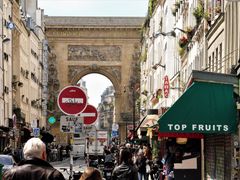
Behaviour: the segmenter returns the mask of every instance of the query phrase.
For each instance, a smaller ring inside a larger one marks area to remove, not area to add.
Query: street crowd
[[[161,156],[159,152],[158,156],[153,158],[152,154],[152,150],[149,144],[134,145],[127,143],[123,145],[113,145],[109,147],[104,147],[104,168],[100,171],[99,164],[95,165],[90,162],[83,173],[78,179],[83,180],[102,180],[103,178],[113,180],[164,180],[174,180],[173,171],[173,162],[171,157],[171,153],[166,154],[165,156]],[[63,174],[56,169],[48,162],[47,153],[47,149],[45,143],[38,138],[32,138],[27,141],[22,150],[22,154],[24,158],[18,162],[18,165],[4,172],[3,176],[3,180],[23,180],[21,179],[30,180],[64,180]],[[5,153],[9,153],[9,147],[5,149]],[[56,147],[59,151],[64,149],[58,146]],[[110,172],[110,177],[109,174],[104,171]]]
[[[152,156],[152,150],[149,144],[145,144],[135,145],[127,143],[118,147],[113,147],[109,149],[105,148],[105,163],[111,160],[111,156],[114,161],[115,167],[112,173],[112,180],[129,180],[127,179],[135,180],[164,180],[162,179],[172,180],[174,179],[173,170],[173,158],[170,156],[173,154],[169,153],[165,154],[163,157],[159,151],[158,155],[155,157]],[[113,155],[114,153],[118,155]]]
[[[53,143],[51,143],[46,145],[47,160],[48,162],[61,161],[66,158],[70,156],[71,145],[56,145]],[[17,163],[21,161],[23,158],[23,149],[24,148],[20,147],[14,149],[11,145],[8,145],[4,148],[3,153],[4,154],[12,155],[14,159]]]

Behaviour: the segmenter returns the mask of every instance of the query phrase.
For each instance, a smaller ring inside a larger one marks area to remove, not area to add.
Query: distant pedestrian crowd
[[[105,162],[111,161],[111,159],[114,161],[115,167],[113,170],[112,175],[112,179],[117,180],[153,180],[157,179],[160,180],[165,178],[163,170],[163,166],[167,168],[166,164],[163,163],[162,158],[163,158],[159,153],[159,156],[158,156],[153,159],[152,152],[152,150],[149,144],[134,145],[132,144],[126,143],[126,144],[115,147],[105,147]],[[169,172],[173,170],[172,167],[168,166],[168,170]],[[175,178],[168,178],[168,180],[173,179]]]
[[[57,161],[61,161],[66,158],[70,156],[70,149],[71,149],[70,145],[56,145],[52,143],[53,144],[48,144],[47,147],[47,151],[48,161],[50,162]]]

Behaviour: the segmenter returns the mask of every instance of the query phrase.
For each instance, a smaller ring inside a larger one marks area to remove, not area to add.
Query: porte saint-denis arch
[[[133,102],[138,100],[131,97],[137,95],[137,86],[139,86],[139,74],[141,30],[145,18],[137,17],[56,17],[46,16],[45,29],[50,48],[49,61],[49,103],[51,107],[48,110],[48,117],[53,115],[59,118],[62,114],[58,108],[56,103],[57,96],[63,87],[70,85],[74,85],[84,76],[91,73],[98,73],[107,77],[113,84],[115,91],[115,108],[114,121],[119,124],[119,129],[120,141],[123,143],[126,137],[127,124],[132,124],[133,108]],[[56,143],[67,143],[68,137],[59,131],[59,121],[51,127],[51,131],[56,137]],[[139,115],[137,110],[135,113],[136,125],[139,120]]]

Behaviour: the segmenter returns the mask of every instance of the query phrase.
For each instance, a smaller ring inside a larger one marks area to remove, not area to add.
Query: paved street
[[[68,172],[62,172],[64,171],[59,168],[67,168],[69,171],[70,163],[70,158],[66,158],[68,159],[64,159],[63,161],[59,161],[53,162],[50,164],[52,165],[62,173],[67,180],[69,177],[70,176],[66,173]],[[86,167],[85,160],[81,159],[76,159],[78,160],[74,160],[73,165],[73,170],[75,171],[79,171],[83,172],[85,167]]]

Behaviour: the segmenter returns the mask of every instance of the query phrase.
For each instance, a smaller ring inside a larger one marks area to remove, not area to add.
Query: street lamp
[[[38,105],[35,103],[40,102],[40,106],[41,104],[44,100],[45,99],[39,98],[38,99],[32,100],[31,103],[33,105]]]
[[[184,30],[177,27],[172,28],[175,30],[173,31],[178,30],[186,34],[188,33],[188,32]]]
[[[14,81],[16,82],[12,82],[12,86],[14,86],[23,87],[23,83],[19,81]]]
[[[157,32],[152,36],[155,38],[156,38],[160,35],[165,36],[169,36],[176,37],[176,34],[174,30],[173,31],[167,32]]]
[[[153,66],[152,65],[152,69],[156,70],[158,67],[161,67],[165,69],[166,67],[164,64],[163,66],[160,62],[158,63]]]
[[[10,38],[3,38],[2,42],[4,43],[10,41]]]
[[[2,43],[4,43],[10,41],[10,38],[7,38],[6,35],[0,35],[0,36],[2,39]]]

